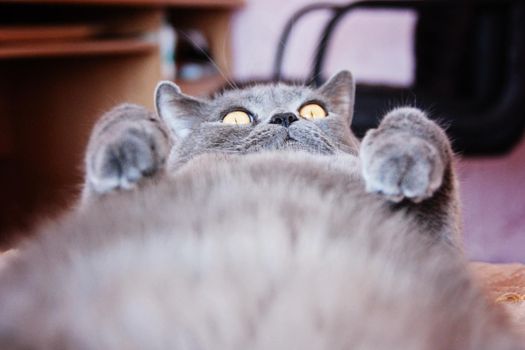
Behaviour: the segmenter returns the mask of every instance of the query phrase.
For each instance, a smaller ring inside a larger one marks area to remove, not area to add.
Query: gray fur
[[[182,94],[178,88],[171,83],[161,83],[156,91],[157,110],[160,116],[166,123],[179,143],[171,151],[168,162],[168,171],[171,172],[196,155],[211,152],[242,154],[257,152],[263,150],[277,150],[292,149],[327,154],[333,154],[338,152],[357,153],[358,141],[351,133],[349,128],[353,107],[354,82],[349,72],[341,72],[318,90],[303,86],[292,86],[284,84],[272,85],[258,85],[242,90],[227,91],[216,96],[211,100],[201,100]],[[270,118],[275,114],[285,112],[297,113],[298,109],[307,101],[317,101],[323,103],[330,113],[329,118],[314,122],[301,119],[290,126],[289,131],[283,127],[269,124]],[[256,122],[251,126],[239,126],[223,125],[220,121],[223,113],[234,107],[240,107],[253,113]]]
[[[134,187],[137,182],[156,173],[164,167],[165,159],[171,145],[171,142],[164,127],[154,115],[141,106],[125,104],[110,111],[101,118],[94,129],[87,149],[85,162],[86,174],[86,181],[83,194],[83,201],[87,201],[90,196],[104,194],[119,189],[129,189]]]
[[[396,109],[387,114],[378,129],[370,131],[365,137],[361,146],[360,157],[363,162],[363,174],[369,192],[378,192],[397,202],[405,198],[418,202],[431,197],[441,185],[445,168],[450,161],[451,155],[446,136],[443,131],[434,124],[418,109],[405,107]]]
[[[83,207],[42,228],[0,278],[0,343],[4,349],[301,349],[505,350],[524,349],[519,339],[512,333],[502,311],[487,301],[466,270],[465,260],[458,249],[457,189],[452,166],[450,146],[442,130],[417,109],[399,109],[389,113],[378,129],[367,134],[361,146],[349,130],[353,100],[353,83],[350,74],[344,71],[318,90],[283,85],[263,86],[228,92],[206,101],[183,95],[175,85],[161,83],[156,92],[157,110],[170,131],[174,142],[165,170],[157,168],[149,177],[138,179],[134,188],[115,187],[109,195],[88,194]],[[275,111],[297,111],[298,106],[314,96],[328,106],[329,117],[321,121],[297,121],[287,128],[267,123]],[[247,108],[259,118],[255,126],[228,126],[218,123],[222,110],[231,106]],[[126,119],[123,113],[110,113],[108,124]],[[121,145],[129,134],[109,139]],[[98,128],[91,141],[97,146]]]

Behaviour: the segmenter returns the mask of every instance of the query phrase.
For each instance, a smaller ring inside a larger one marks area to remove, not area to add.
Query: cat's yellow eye
[[[327,117],[327,113],[323,107],[316,103],[308,103],[300,108],[299,111],[299,115],[303,118],[311,120],[320,119]]]
[[[252,119],[248,113],[244,111],[240,110],[235,110],[237,111],[232,111],[226,114],[223,118],[222,122],[226,124],[239,125],[246,125],[251,123]]]

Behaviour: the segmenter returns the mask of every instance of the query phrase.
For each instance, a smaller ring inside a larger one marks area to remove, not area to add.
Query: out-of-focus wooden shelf
[[[0,46],[0,59],[26,58],[31,57],[48,57],[71,56],[97,56],[110,54],[112,55],[127,54],[145,52],[151,52],[157,49],[157,44],[135,39],[114,39],[112,40],[106,40],[78,42],[63,42],[4,46]]]
[[[88,25],[70,25],[24,26],[18,25],[20,26],[0,26],[0,44],[18,44],[22,42],[52,41],[63,40],[82,40],[96,35],[100,32],[98,26]]]
[[[18,4],[22,3],[39,4],[74,5],[100,5],[123,6],[160,7],[192,7],[227,8],[242,6],[244,2],[243,0],[2,0],[3,3],[14,3]]]
[[[0,0],[0,194],[0,249],[11,246],[17,239],[6,230],[16,228],[23,231],[39,217],[53,215],[75,202],[82,184],[82,159],[92,126],[103,113],[115,105],[125,102],[140,104],[153,110],[153,91],[161,76],[161,57],[157,38],[164,20],[183,30],[194,29],[201,31],[208,41],[211,55],[222,72],[228,76],[230,69],[230,21],[233,11],[243,4],[243,0]],[[201,96],[225,83],[222,77],[211,77],[193,82],[180,82],[183,91]]]

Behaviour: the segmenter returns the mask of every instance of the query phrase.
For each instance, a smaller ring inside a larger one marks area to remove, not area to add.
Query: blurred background
[[[340,69],[351,69],[358,82],[354,131],[359,134],[376,125],[381,116],[393,106],[408,104],[424,108],[446,128],[454,143],[460,177],[466,251],[470,259],[493,262],[525,262],[525,141],[523,135],[525,115],[525,5],[520,1],[333,1],[326,3],[300,0],[0,0],[0,199],[0,248],[5,249],[13,246],[37,222],[56,215],[74,204],[82,184],[82,157],[89,133],[96,119],[106,110],[121,102],[135,102],[152,108],[154,87],[159,79],[174,79],[186,93],[205,96],[232,80],[262,79],[297,79],[316,86]]]

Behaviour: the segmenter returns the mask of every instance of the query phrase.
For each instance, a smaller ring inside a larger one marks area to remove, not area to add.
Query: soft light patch
[[[523,301],[525,301],[525,294],[523,295],[517,293],[511,292],[507,292],[509,293],[505,293],[497,298],[496,301],[498,303],[519,303]]]

